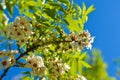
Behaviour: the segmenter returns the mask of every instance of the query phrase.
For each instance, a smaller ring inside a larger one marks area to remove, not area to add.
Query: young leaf
[[[79,75],[82,71],[82,67],[81,60],[78,60],[77,63],[78,64],[77,69],[79,73]]]
[[[71,30],[69,31],[74,31],[78,32],[82,30],[82,28],[78,25],[79,21],[77,20],[75,20],[73,19],[71,14],[69,14],[65,17],[65,21],[67,21],[68,25],[67,27],[69,27],[67,28]]]
[[[33,79],[27,76],[25,76],[20,79],[21,80],[33,80]]]
[[[95,10],[94,5],[92,5],[87,9],[86,14],[87,15],[93,11]]]
[[[82,14],[84,15],[86,11],[86,6],[84,2],[82,4]]]
[[[80,61],[82,65],[86,67],[87,68],[92,68],[89,64],[84,61]]]
[[[86,52],[85,52],[81,54],[79,58],[81,60],[85,58],[86,56]]]
[[[71,61],[71,65],[70,72],[71,74],[75,74],[77,70],[77,65],[76,67],[77,63],[76,59],[74,59]]]

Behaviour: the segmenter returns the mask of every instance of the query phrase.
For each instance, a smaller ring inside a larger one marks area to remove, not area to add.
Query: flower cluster
[[[83,49],[83,48],[92,49],[92,44],[94,40],[95,37],[91,37],[90,33],[86,30],[87,31],[81,31],[81,32],[77,34],[73,32],[70,33],[70,34],[63,36],[66,38],[60,41],[55,41],[59,43],[60,44],[56,45],[56,48],[55,49],[57,53],[70,53],[74,51],[72,50],[77,51],[79,51]]]
[[[31,73],[32,75],[40,77],[44,75],[46,70],[46,66],[45,68],[44,63],[42,57],[38,56],[30,55],[32,56],[28,56],[26,60],[27,61],[27,65],[26,63],[25,67],[30,68],[32,69]]]
[[[95,37],[91,37],[90,32],[89,34],[88,30],[84,31],[82,31],[78,34],[76,35],[74,32],[70,33],[66,39],[66,40],[71,42],[71,44],[72,44],[76,47],[80,47],[79,48],[81,51],[85,46],[87,49],[91,49],[92,47],[92,45],[91,45],[93,42]],[[75,45],[76,45],[77,46],[75,46]]]
[[[63,74],[71,68],[67,65],[65,64],[67,63],[63,63],[61,59],[60,61],[57,57],[55,60],[49,59],[48,63],[49,61],[48,65],[48,69],[50,74],[49,75],[50,79],[55,79],[59,77],[59,76]]]
[[[18,52],[16,51],[6,51],[4,50],[0,52],[0,68],[8,68],[9,66],[13,66],[15,62],[15,59],[14,55]]]
[[[12,25],[13,26],[6,28],[8,29],[7,34],[8,37],[16,40],[18,42],[16,43],[20,45],[26,43],[28,39],[29,39],[31,34],[32,34],[32,30],[31,27],[32,27],[28,20],[24,17],[16,17]]]

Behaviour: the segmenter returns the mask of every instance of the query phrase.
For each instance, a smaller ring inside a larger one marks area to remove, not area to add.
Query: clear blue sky
[[[120,50],[119,52],[120,48],[120,0],[76,0],[74,1],[81,5],[81,1],[82,2],[84,1],[86,4],[88,6],[92,4],[94,4],[94,5],[96,9],[94,12],[89,15],[89,17],[88,21],[85,26],[85,28],[89,30],[91,34],[96,36],[95,41],[93,44],[93,47],[100,49],[105,62],[109,65],[108,66],[107,70],[110,76],[114,76],[116,75],[115,71],[116,73],[116,64],[114,64],[114,59],[120,57]],[[118,79],[120,80],[120,78]]]
[[[102,55],[104,59],[104,60],[108,65],[108,66],[107,70],[110,76],[114,76],[116,75],[115,71],[116,73],[116,65],[113,60],[116,58],[120,57],[120,52],[119,54],[120,46],[120,0],[75,0],[75,2],[81,5],[81,3],[84,1],[88,7],[89,6],[92,4],[94,4],[94,5],[96,9],[96,10],[89,15],[89,17],[88,21],[85,26],[85,28],[89,30],[92,35],[96,36],[95,41],[93,44],[93,47],[100,49],[102,51]],[[15,71],[14,72],[11,72],[16,74],[19,72]],[[14,15],[18,15],[18,12],[17,14],[15,13]],[[7,76],[6,78],[8,79]],[[10,70],[12,71],[12,69]],[[9,72],[8,74],[10,74]]]

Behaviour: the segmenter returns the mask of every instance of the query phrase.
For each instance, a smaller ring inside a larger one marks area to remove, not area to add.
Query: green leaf
[[[31,6],[37,6],[37,7],[43,4],[41,3],[43,2],[38,2],[40,3],[33,1],[28,1],[27,0],[26,5]]]
[[[80,52],[78,52],[80,51],[76,52],[74,56],[77,58],[79,58]]]
[[[71,64],[70,68],[71,66],[70,71],[71,74],[75,74],[77,70],[77,65],[76,67],[77,63],[76,59],[72,59],[74,60],[71,60]]]
[[[70,2],[67,0],[57,0],[62,3],[66,3],[66,4]]]
[[[5,4],[10,15],[11,16],[13,12],[13,8],[15,4],[15,0],[5,0]],[[12,3],[11,4],[11,2],[12,2]]]
[[[3,14],[1,10],[0,12],[0,22],[2,21],[2,15],[3,17],[2,13]],[[0,23],[1,24],[3,23]],[[0,26],[1,28],[1,25]]]
[[[82,14],[84,15],[86,11],[86,6],[84,2],[82,4]]]
[[[82,71],[82,67],[81,60],[78,60],[77,63],[78,67],[77,65],[77,69],[78,71],[80,75]]]
[[[46,14],[50,17],[54,19],[55,19],[55,14],[56,10],[55,9],[45,8],[44,10],[45,14]]]
[[[87,15],[93,11],[95,10],[94,5],[92,5],[87,9],[86,14]]]
[[[79,21],[74,19],[73,19],[71,14],[69,14],[63,19],[65,19],[65,23],[66,21],[68,25],[67,27],[70,31],[74,31],[78,32],[82,30],[83,28],[79,26]]]
[[[80,61],[82,65],[86,67],[87,68],[92,68],[89,64],[84,61]]]
[[[34,80],[34,79],[27,76],[25,76],[20,79],[21,80]]]
[[[86,52],[85,52],[83,53],[79,56],[80,61],[81,60],[84,59],[86,56]]]
[[[30,72],[22,72],[22,74],[30,74]]]

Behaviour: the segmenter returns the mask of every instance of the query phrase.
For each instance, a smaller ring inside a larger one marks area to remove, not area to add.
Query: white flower
[[[67,71],[71,68],[65,63],[63,66],[63,68],[66,72]]]
[[[87,80],[84,76],[80,75],[78,75],[76,79],[77,80]]]
[[[37,56],[31,55],[33,56],[28,56],[26,60],[28,63],[27,65],[30,65],[26,67],[33,68],[34,69],[35,68],[39,68],[44,66],[44,64],[42,58],[43,57]]]
[[[67,71],[69,71],[67,70],[71,68],[67,65],[65,64],[67,63],[63,63],[61,59],[55,58],[55,60],[50,60],[48,64],[49,64],[48,67],[49,72],[50,74],[50,78],[54,79],[55,78],[56,78],[61,75],[65,73]]]
[[[27,64],[25,65],[27,68],[31,68],[32,70],[31,74],[33,74],[33,75],[41,77],[42,76],[45,74],[46,69],[44,65],[44,63],[42,57],[33,55],[29,56],[28,56],[26,60],[27,62]]]
[[[91,51],[92,47],[92,43],[94,42],[94,38],[96,37],[91,37],[90,40],[86,46],[88,50],[89,48]]]

